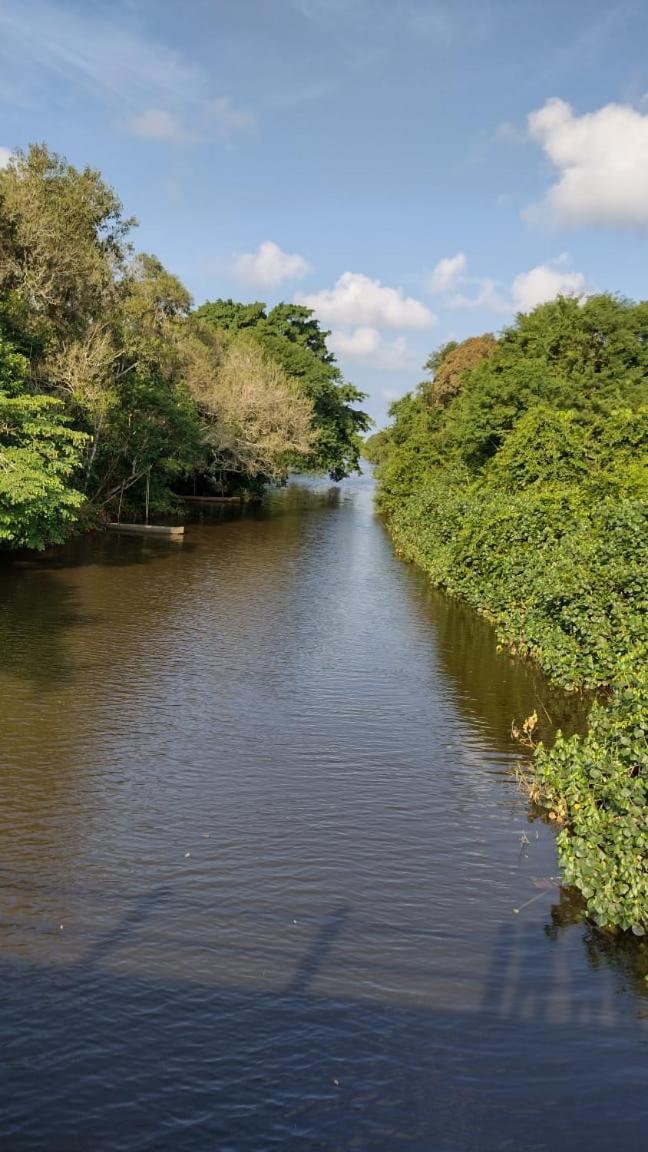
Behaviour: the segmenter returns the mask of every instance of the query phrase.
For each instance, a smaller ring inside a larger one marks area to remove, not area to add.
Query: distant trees
[[[313,421],[313,405],[296,383],[266,352],[261,345],[243,330],[240,335],[221,343],[202,321],[193,325],[192,341],[183,345],[188,354],[186,380],[201,417],[205,455],[202,473],[222,487],[233,476],[279,481],[284,477],[289,460],[307,459],[316,437]]]
[[[314,436],[307,456],[300,465],[307,470],[326,471],[338,481],[358,467],[362,445],[361,434],[367,431],[371,422],[365,413],[355,407],[363,398],[363,394],[343,380],[340,370],[326,344],[327,333],[322,331],[311,310],[300,305],[280,304],[268,312],[262,303],[242,305],[229,300],[220,300],[202,305],[195,315],[215,330],[231,335],[245,331],[259,343],[269,357],[281,365],[286,375],[297,383],[298,389],[311,402]]]

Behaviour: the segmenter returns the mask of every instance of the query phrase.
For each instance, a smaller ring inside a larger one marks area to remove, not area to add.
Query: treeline
[[[95,169],[78,170],[42,145],[15,154],[0,174],[0,546],[38,548],[63,539],[77,519],[120,514],[141,515],[147,492],[153,512],[171,509],[175,492],[224,493],[259,490],[268,482],[282,481],[290,469],[327,471],[337,480],[356,468],[368,419],[356,406],[363,395],[345,381],[310,310],[284,303],[268,311],[264,305],[218,301],[194,310],[187,288],[152,255],[134,253],[131,238],[134,221],[124,217],[119,199]]]
[[[442,347],[427,363],[428,379],[391,407],[391,425],[368,440],[365,453],[377,464],[380,503],[399,551],[422,566],[437,585],[466,600],[494,623],[501,644],[536,661],[552,679],[570,691],[593,694],[587,735],[559,738],[550,750],[535,744],[533,717],[520,731],[535,751],[529,793],[559,825],[558,849],[566,883],[578,886],[596,923],[644,933],[648,928],[647,572],[648,568],[648,306],[601,294],[582,302],[562,297],[522,316],[497,339],[489,334]]]

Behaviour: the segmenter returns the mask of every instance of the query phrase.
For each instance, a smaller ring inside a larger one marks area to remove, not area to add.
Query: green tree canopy
[[[468,463],[478,467],[496,452],[506,434],[523,412],[540,403],[554,408],[579,410],[587,417],[628,405],[634,407],[644,399],[648,374],[648,302],[635,303],[606,294],[588,298],[584,303],[566,296],[540,306],[527,315],[519,315],[515,323],[503,333],[492,353],[469,373],[460,396],[448,410],[448,436],[458,454]]]
[[[62,540],[83,501],[83,495],[71,485],[71,481],[80,464],[84,435],[68,426],[63,404],[51,396],[30,394],[26,389],[27,361],[11,348],[0,334],[0,543],[14,547],[42,548],[48,543]]]
[[[312,310],[300,305],[280,304],[268,312],[264,304],[258,303],[247,305],[221,300],[204,304],[194,315],[227,335],[246,329],[257,339],[268,355],[279,364],[289,378],[296,381],[301,391],[311,401],[313,412],[313,425],[316,435],[311,453],[299,466],[307,469],[328,471],[333,479],[340,479],[358,467],[362,447],[361,434],[369,429],[370,421],[366,414],[355,407],[363,398],[363,394],[344,380],[332,354],[326,344],[328,333],[321,330]]]
[[[0,174],[0,297],[5,298],[5,318],[14,318],[17,327],[14,336],[23,337],[32,357],[34,340],[46,349],[50,342],[82,336],[89,324],[98,322],[113,305],[117,284],[128,254],[128,234],[133,221],[123,218],[119,199],[97,171],[88,167],[80,171],[41,144],[31,146],[26,153],[17,151]]]

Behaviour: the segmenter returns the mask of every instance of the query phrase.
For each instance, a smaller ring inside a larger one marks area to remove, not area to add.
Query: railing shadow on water
[[[496,927],[487,972],[475,974],[476,956],[436,959],[434,928],[421,948],[421,930],[407,925],[386,930],[343,901],[308,917],[295,934],[288,909],[214,907],[211,916],[185,885],[170,884],[136,894],[126,911],[120,897],[104,932],[65,926],[57,953],[41,924],[5,922],[0,970],[0,1135],[6,1152],[105,1152],[122,1149],[217,1150],[416,1150],[448,1149],[457,1152],[588,1148],[588,1152],[643,1149],[648,1113],[644,1079],[648,1031],[604,980],[578,988],[554,940],[539,976],[539,938],[562,932],[560,902],[544,932],[537,920],[516,919]]]

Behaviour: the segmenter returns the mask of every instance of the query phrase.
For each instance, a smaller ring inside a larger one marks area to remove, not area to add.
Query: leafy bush
[[[648,926],[648,726],[646,712],[648,680],[645,669],[632,671],[624,684],[617,687],[608,706],[593,705],[588,734],[583,737],[559,738],[549,752],[540,746],[535,757],[538,802],[563,826],[558,837],[558,853],[566,882],[579,888],[587,902],[589,912],[600,926],[617,926],[643,936]]]
[[[62,403],[52,397],[28,394],[23,387],[27,363],[0,339],[0,543],[14,547],[43,548],[49,542],[62,540],[85,498],[69,483],[80,463],[81,453],[86,436],[68,427]]]
[[[380,434],[378,501],[400,553],[422,566],[435,584],[464,599],[493,622],[500,643],[538,663],[553,681],[572,691],[606,692],[608,699],[593,706],[588,734],[558,739],[550,751],[539,747],[534,758],[533,798],[563,825],[557,845],[566,880],[579,888],[596,923],[641,932],[648,928],[648,772],[645,721],[648,679],[641,670],[648,647],[646,572],[648,568],[648,409],[646,401],[648,306],[606,297],[591,298],[584,306],[562,299],[519,318],[489,354],[452,384],[455,395],[445,407],[429,402],[435,387],[425,384],[392,407],[392,425]],[[450,354],[459,361],[456,347],[427,365],[439,368]]]

